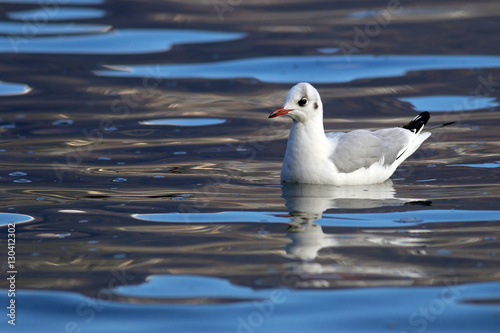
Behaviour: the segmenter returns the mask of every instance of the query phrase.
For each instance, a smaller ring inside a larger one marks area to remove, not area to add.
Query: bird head
[[[294,121],[301,122],[314,118],[319,115],[322,115],[322,102],[318,91],[310,84],[305,82],[301,82],[292,87],[286,96],[284,105],[269,115],[269,118],[274,118],[279,116],[286,115],[293,119]]]

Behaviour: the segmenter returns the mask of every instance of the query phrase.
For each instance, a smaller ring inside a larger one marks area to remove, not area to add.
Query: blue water
[[[0,96],[16,95],[23,94],[24,94],[30,91],[31,89],[30,87],[24,84],[13,83],[7,82],[0,82]]]
[[[324,226],[348,226],[352,227],[361,226],[385,227],[396,226],[400,223],[410,224],[454,222],[458,220],[465,222],[484,221],[498,222],[498,211],[494,210],[490,211],[441,210],[433,210],[431,211],[409,211],[393,213],[372,213],[358,214],[354,213],[342,214],[324,214],[322,218],[314,222]],[[225,222],[240,223],[248,223],[254,221],[260,223],[264,222],[269,223],[285,223],[289,221],[288,217],[281,217],[280,213],[266,212],[256,212],[246,211],[244,212],[199,213],[187,214],[172,213],[156,214],[134,214],[133,217],[140,220],[156,222],[185,223],[221,223]]]
[[[3,226],[14,223],[18,224],[21,223],[33,221],[33,217],[26,215],[19,214],[5,213],[0,213],[0,224]]]
[[[0,0],[0,227],[4,236],[0,284],[0,332],[239,332],[498,332],[500,327],[499,239],[500,217],[499,118],[500,78],[500,13],[497,2],[348,2],[320,0],[281,3],[265,1],[212,1]],[[282,104],[290,86],[306,80],[318,87],[325,109],[325,130],[337,131],[405,125],[417,112],[431,111],[430,127],[451,121],[455,124],[437,130],[385,183],[366,186],[324,186],[280,183],[279,176],[290,125],[286,120],[269,121],[268,115]]]
[[[137,332],[145,328],[161,331],[221,332],[332,331],[365,332],[367,328],[377,331],[415,332],[428,330],[445,331],[452,327],[461,332],[475,331],[495,333],[498,322],[494,309],[482,309],[469,303],[479,296],[486,296],[498,287],[493,284],[477,284],[455,285],[450,280],[448,285],[441,287],[421,287],[417,295],[412,287],[329,290],[312,290],[292,291],[285,289],[254,291],[225,286],[211,291],[224,297],[226,292],[247,297],[246,301],[226,303],[186,304],[169,304],[168,297],[157,303],[130,304],[104,299],[89,299],[77,294],[58,292],[26,292],[19,295],[20,301],[30,301],[23,314],[31,318],[24,329],[36,331],[42,325],[53,331],[61,330],[61,324],[71,330],[105,332],[117,324],[111,318],[120,316],[120,332]],[[46,307],[47,301],[51,304],[63,304],[67,306],[56,308],[60,324],[46,319],[54,315]],[[198,287],[214,288],[214,281],[198,279]]]
[[[400,98],[400,100],[411,103],[417,111],[436,111],[440,112],[447,111],[466,111],[494,108],[499,105],[495,98],[489,97],[463,96],[419,96],[421,97],[405,98]]]
[[[122,29],[120,30],[110,30],[105,33],[98,32],[94,34],[71,35],[65,36],[62,40],[61,36],[28,38],[27,36],[20,36],[0,37],[0,52],[10,53],[13,51],[17,53],[72,54],[142,54],[156,52],[168,51],[173,44],[184,43],[197,43],[221,41],[243,38],[244,34],[238,33],[231,33],[178,30],[170,31],[166,30],[142,29]],[[78,28],[88,30],[85,26]]]
[[[142,77],[150,75],[153,77],[170,78],[226,79],[237,78],[255,78],[263,82],[272,83],[292,83],[304,81],[314,83],[339,83],[362,79],[369,79],[402,76],[411,71],[417,71],[457,69],[494,68],[500,67],[500,57],[494,56],[447,56],[425,55],[412,56],[394,55],[366,56],[359,55],[351,56],[337,55],[339,56],[291,56],[256,58],[196,64],[187,64],[163,65],[155,67],[155,72],[151,75],[151,65],[127,66],[125,71],[113,70],[102,70],[96,71],[96,75],[135,77]]]
[[[73,8],[59,8],[51,10],[47,8],[24,11],[16,12],[11,12],[7,14],[8,18],[13,20],[26,21],[39,21],[43,20],[52,21],[71,20],[82,19],[93,19],[100,18],[104,16],[106,12],[103,10],[88,8],[71,7]]]
[[[191,119],[183,118],[170,118],[168,119],[158,119],[148,120],[140,122],[141,125],[150,125],[154,126],[158,125],[179,126],[207,126],[221,124],[225,122],[225,119],[209,118],[189,118]]]

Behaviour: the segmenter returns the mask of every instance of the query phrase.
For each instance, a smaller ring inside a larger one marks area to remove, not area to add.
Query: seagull
[[[360,129],[345,133],[337,132],[325,133],[323,123],[323,105],[318,91],[309,83],[301,82],[292,87],[286,96],[284,106],[269,114],[269,119],[285,115],[293,119],[281,172],[281,181],[289,183],[324,184],[339,185],[364,185],[380,183],[388,179],[400,164],[415,152],[419,147],[431,134],[429,130],[449,125],[454,122],[439,125],[423,131],[424,126],[430,118],[429,112],[422,112],[404,126],[371,131]]]

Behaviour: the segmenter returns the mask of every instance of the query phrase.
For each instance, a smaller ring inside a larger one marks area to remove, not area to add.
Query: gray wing
[[[333,142],[337,141],[337,144],[330,158],[336,166],[340,172],[349,173],[364,167],[366,168],[380,161],[383,157],[385,165],[390,165],[397,159],[400,153],[409,143],[414,134],[406,129],[398,128],[390,128],[372,132],[365,130],[357,130],[339,135],[326,135]]]

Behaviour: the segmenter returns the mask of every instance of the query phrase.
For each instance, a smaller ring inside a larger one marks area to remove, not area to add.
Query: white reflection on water
[[[359,79],[381,78],[403,76],[412,71],[449,69],[492,68],[500,68],[500,56],[477,56],[473,55],[465,56],[415,55],[383,55],[379,56],[367,55],[351,56],[349,63],[341,54],[331,56],[300,56],[266,57],[202,63],[158,65],[158,70],[154,75],[163,78],[191,78],[214,79],[247,78],[254,78],[263,82],[274,83],[292,83],[305,81],[313,83],[336,83],[347,82]],[[151,75],[150,70],[151,65],[127,65],[127,71],[122,71],[115,69],[98,70],[93,72],[99,76],[121,77],[142,77]]]
[[[331,208],[371,208],[390,205],[391,206],[403,205],[414,200],[410,199],[395,198],[396,192],[392,185],[392,181],[389,180],[383,183],[363,186],[334,186],[303,184],[283,184],[282,191],[282,196],[286,201],[286,206],[290,214],[292,222],[287,235],[292,241],[285,250],[289,256],[305,260],[314,260],[322,248],[341,246],[343,242],[352,246],[362,246],[367,240],[357,241],[352,239],[343,240],[334,235],[325,234],[321,226],[314,222],[323,218],[323,212]],[[414,244],[415,239],[409,241],[405,239],[397,242]],[[376,243],[379,239],[368,240]]]
[[[283,195],[292,220],[286,236],[292,241],[285,248],[286,256],[301,261],[290,264],[288,268],[291,275],[299,278],[295,280],[298,287],[328,288],[334,283],[348,286],[354,282],[346,282],[353,276],[375,277],[382,278],[380,282],[396,279],[402,284],[410,284],[416,279],[429,277],[429,269],[423,265],[415,265],[408,262],[397,263],[382,260],[377,254],[372,256],[366,251],[360,257],[356,250],[350,251],[345,248],[365,248],[386,251],[391,249],[414,255],[427,255],[421,249],[435,246],[441,242],[446,245],[478,242],[476,237],[466,237],[454,239],[451,243],[445,236],[437,242],[438,236],[428,237],[433,231],[426,228],[411,228],[412,225],[434,221],[460,221],[464,220],[479,221],[497,221],[498,211],[462,211],[458,212],[433,210],[423,210],[389,213],[333,214],[323,214],[325,209],[339,207],[338,199],[348,197],[352,200],[368,201],[358,207],[367,207],[389,203],[394,204],[395,193],[391,183],[375,185],[348,188],[298,184],[291,186],[283,186]],[[328,234],[322,229],[330,224],[336,227],[343,218],[351,228],[357,227],[362,220],[372,223],[372,227],[359,230],[352,229],[348,234],[344,229],[330,228]],[[404,228],[380,229],[388,221],[398,224]],[[377,281],[358,281],[358,286],[376,285]],[[404,204],[412,199],[400,199],[399,204]],[[412,204],[422,203],[425,207],[429,202],[412,201]]]
[[[404,198],[395,198],[396,192],[390,179],[383,183],[377,184],[357,186],[339,186],[323,185],[301,184],[291,184],[283,183],[282,192],[282,196],[286,201],[286,207],[291,212],[307,212],[319,218],[326,209],[332,208],[355,209],[362,209],[386,206],[393,206],[402,205],[408,202],[414,201],[414,199]]]

